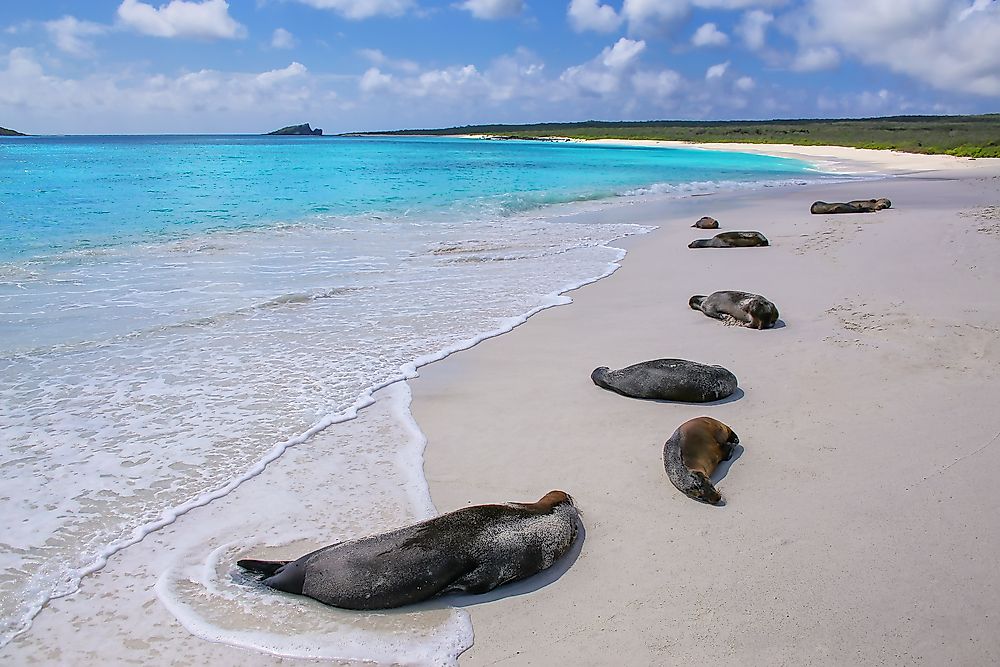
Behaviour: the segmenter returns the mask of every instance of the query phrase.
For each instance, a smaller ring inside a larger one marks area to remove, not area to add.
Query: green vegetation
[[[970,157],[1000,157],[1000,113],[971,116],[905,116],[859,119],[742,121],[670,121],[551,123],[528,125],[479,125],[430,130],[404,130],[377,134],[419,134],[428,135],[487,134],[514,138],[567,137],[578,139],[650,139],[701,142],[778,143],[802,145],[833,145],[923,153],[940,153]]]
[[[29,136],[22,133],[6,128],[0,127],[0,136]]]

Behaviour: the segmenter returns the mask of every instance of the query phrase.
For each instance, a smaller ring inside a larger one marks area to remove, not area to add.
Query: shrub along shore
[[[904,116],[858,119],[817,119],[750,121],[663,121],[551,123],[514,125],[475,125],[435,129],[402,130],[372,133],[353,133],[353,136],[368,134],[409,135],[438,135],[479,134],[515,139],[526,139],[560,137],[585,140],[594,139],[663,140],[705,143],[721,142],[808,145],[827,145],[970,157],[1000,157],[1000,114],[965,116]]]

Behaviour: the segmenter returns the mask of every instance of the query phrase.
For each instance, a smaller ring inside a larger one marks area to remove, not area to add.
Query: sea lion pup
[[[720,233],[709,239],[701,239],[693,241],[689,244],[688,248],[723,248],[744,247],[767,246],[769,245],[768,239],[762,234],[756,231],[730,231]]]
[[[707,296],[701,295],[695,295],[690,298],[689,305],[692,309],[702,311],[706,316],[727,322],[740,323],[755,329],[763,329],[773,327],[779,316],[777,307],[771,302],[760,295],[738,291],[717,291]]]
[[[724,367],[716,365],[711,366],[681,359],[659,359],[639,363],[617,370],[611,370],[607,367],[599,367],[592,372],[591,379],[598,386],[629,397],[700,403],[714,401],[728,397],[736,391],[738,384],[736,376]]]
[[[703,229],[718,229],[719,225],[718,221],[712,217],[704,216],[697,221],[692,227]]]
[[[385,533],[334,544],[309,553],[293,561],[239,560],[237,566],[261,575],[263,584],[276,590],[303,595],[335,607],[358,610],[388,609],[423,601],[442,594],[457,592],[481,594],[504,584],[526,578],[548,568],[568,551],[577,534],[579,515],[571,496],[555,489],[534,503],[508,503],[467,507],[409,526]]]
[[[699,417],[688,421],[678,427],[665,444],[663,453],[664,465],[668,478],[675,487],[692,499],[715,505],[721,502],[722,498],[710,480],[711,475],[721,461],[727,461],[732,457],[735,447],[739,442],[738,436],[724,423],[709,417]]]
[[[884,198],[879,199],[859,200],[855,200],[845,203],[829,203],[821,201],[817,201],[813,203],[810,209],[810,213],[818,214],[855,213],[874,212],[892,207],[891,206],[891,200]]]

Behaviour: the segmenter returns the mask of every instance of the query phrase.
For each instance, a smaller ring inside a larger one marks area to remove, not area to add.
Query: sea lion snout
[[[701,472],[693,472],[694,482],[688,490],[687,495],[692,498],[699,501],[714,505],[719,505],[722,501],[721,494],[717,491],[709,479]]]
[[[595,385],[604,388],[609,388],[607,377],[610,371],[609,367],[599,367],[592,370],[591,378]]]
[[[738,435],[734,432],[730,431],[730,435],[726,442],[728,444],[733,445],[737,445],[740,441]]]

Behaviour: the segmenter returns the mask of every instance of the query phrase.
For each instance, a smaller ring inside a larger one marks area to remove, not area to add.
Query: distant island
[[[323,136],[323,130],[319,128],[313,129],[308,122],[304,124],[287,126],[275,131],[267,133],[267,135],[284,135],[307,136]]]
[[[11,129],[0,127],[0,136],[30,136],[28,135]]]
[[[388,131],[352,134],[357,135],[484,135],[491,137],[534,139],[569,138],[582,140],[593,139],[666,140],[708,143],[718,142],[809,145],[829,145],[935,154],[939,153],[968,157],[1000,157],[1000,114],[958,116],[903,116],[857,119],[802,119],[751,121],[595,121],[514,125],[474,125],[436,129]]]

